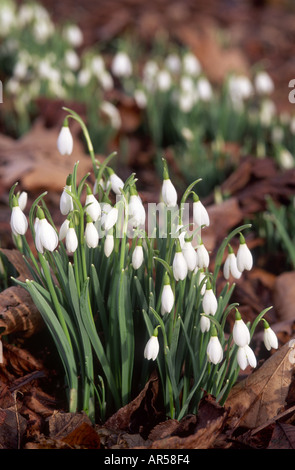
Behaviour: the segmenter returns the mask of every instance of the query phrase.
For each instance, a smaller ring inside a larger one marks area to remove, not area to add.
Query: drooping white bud
[[[67,231],[68,231],[70,222],[69,219],[65,219],[65,220],[60,227],[59,234],[59,239],[60,241],[64,239],[66,237]]]
[[[193,220],[197,227],[199,227],[204,226],[202,225],[209,226],[210,225],[210,221],[209,216],[207,210],[200,200],[198,196],[194,193],[193,212]]]
[[[144,260],[144,257],[143,248],[141,244],[138,244],[135,248],[132,255],[132,265],[135,270],[139,269],[141,266]]]
[[[164,281],[164,285],[161,296],[161,314],[163,315],[166,313],[170,313],[174,305],[174,294],[170,284],[170,280],[168,275],[169,274],[165,273]]]
[[[250,341],[250,332],[247,326],[242,319],[240,313],[236,309],[236,314],[235,321],[233,329],[233,339],[236,345],[240,347],[244,347],[245,345],[249,345]]]
[[[67,125],[63,125],[59,134],[57,141],[57,147],[61,155],[71,155],[71,154],[73,150],[73,138],[69,128]]]
[[[237,254],[237,266],[239,271],[242,272],[245,270],[251,270],[253,265],[253,258],[251,252],[246,244],[245,240],[242,234],[240,236],[240,243],[239,248]]]
[[[44,214],[42,209],[38,208],[37,214],[38,222],[35,221],[35,241],[36,247],[39,252],[43,253],[45,249],[51,252],[55,250],[58,244],[58,237],[57,233],[53,227],[49,223],[45,218]]]
[[[191,241],[185,241],[183,246],[182,248],[182,252],[186,261],[188,268],[189,271],[194,271],[197,265],[198,261],[198,256],[196,251],[192,245]]]
[[[148,360],[156,360],[157,357],[159,352],[159,344],[158,337],[154,334],[157,334],[156,329],[154,333],[152,336],[151,336],[146,345],[144,351],[144,358],[146,358]]]
[[[116,207],[112,207],[108,213],[106,215],[104,221],[104,227],[106,232],[107,232],[114,227],[114,226],[117,222],[118,218],[118,210]]]
[[[223,350],[220,342],[217,335],[216,331],[213,331],[215,332],[211,335],[207,348],[207,352],[208,360],[211,362],[216,365],[217,364],[221,362],[223,358]]]
[[[133,70],[132,63],[129,56],[128,56],[126,52],[120,51],[121,52],[117,52],[113,59],[111,67],[112,72],[115,76],[120,78],[124,77],[126,78],[131,76]]]
[[[14,235],[24,235],[26,232],[28,228],[28,223],[27,219],[25,215],[19,206],[18,203],[16,196],[14,196],[13,200],[13,204],[10,221],[11,229]]]
[[[89,215],[89,219],[87,216],[87,220],[84,234],[86,243],[89,248],[94,248],[98,246],[99,239],[99,235],[97,230],[93,222],[91,217]]]
[[[210,260],[208,251],[207,250],[202,241],[198,246],[197,248],[198,266],[200,268],[208,268]]]
[[[176,281],[183,280],[184,280],[187,275],[188,271],[188,268],[187,263],[181,250],[180,244],[178,240],[177,241],[177,246],[173,261],[173,265],[172,266],[173,270],[173,274]]]
[[[104,253],[106,257],[109,257],[113,251],[114,247],[114,239],[113,234],[107,234],[106,237],[104,245]]]
[[[268,73],[264,71],[260,71],[256,76],[254,80],[255,88],[258,94],[263,95],[268,95],[274,92],[274,84],[272,79]]]
[[[208,315],[210,314],[214,316],[217,310],[218,304],[217,298],[216,297],[211,286],[211,284],[209,280],[208,280],[206,285],[206,289],[205,293],[203,297],[202,304],[204,313]]]
[[[120,195],[122,194],[121,189],[125,188],[124,187],[124,183],[122,179],[117,175],[113,172],[112,171],[109,178],[111,186],[111,187],[113,191],[116,195]]]
[[[78,246],[78,240],[77,235],[75,229],[71,223],[70,224],[66,234],[66,238],[65,243],[66,241],[66,246],[67,250],[71,253],[73,253],[77,250]]]
[[[201,314],[200,322],[200,326],[202,333],[208,332],[210,329],[210,324],[211,326],[210,320],[209,318]]]
[[[85,204],[85,208],[86,214],[88,214],[94,222],[98,220],[98,219],[101,215],[101,208],[99,202],[91,192],[89,188],[87,186],[87,194]]]
[[[73,200],[71,196],[67,191],[71,191],[71,175],[69,175],[64,189],[61,195],[60,202],[60,210],[63,215],[66,215],[73,210]]]
[[[268,323],[265,319],[263,319],[264,323],[264,332],[263,339],[265,346],[268,351],[272,349],[270,348],[278,349],[278,339],[275,333]]]

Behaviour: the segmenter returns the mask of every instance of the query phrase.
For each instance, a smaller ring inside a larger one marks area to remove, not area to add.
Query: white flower
[[[58,236],[55,230],[49,223],[45,218],[43,213],[40,210],[38,217],[39,221],[35,224],[36,229],[35,236],[35,241],[36,247],[39,252],[43,253],[45,249],[51,252],[55,250],[58,244]]]
[[[76,71],[80,66],[80,60],[78,56],[74,50],[69,50],[65,52],[65,63],[67,67],[71,70]]]
[[[236,315],[236,317],[233,329],[233,339],[236,345],[240,347],[243,347],[250,344],[250,332],[247,326],[242,319],[239,312],[237,310]]]
[[[216,297],[212,289],[211,284],[208,280],[207,282],[206,289],[202,302],[203,310],[206,315],[210,314],[214,316],[217,310],[218,304],[217,298]]]
[[[187,263],[181,251],[176,251],[173,261],[173,274],[176,281],[183,280],[184,280],[187,275],[188,271],[188,268]]]
[[[264,320],[265,324],[264,329],[264,334],[263,339],[265,346],[268,351],[272,349],[270,348],[278,349],[278,339],[275,333],[270,327],[268,323]]]
[[[64,29],[63,34],[64,37],[69,44],[74,47],[78,47],[82,45],[83,41],[83,34],[80,28],[76,25],[69,25]]]
[[[63,240],[66,236],[67,232],[68,231],[70,222],[69,219],[65,219],[65,220],[62,224],[59,231],[59,240]]]
[[[146,215],[145,210],[140,198],[137,194],[133,194],[132,196],[131,194],[130,200],[128,206],[128,216],[130,217],[130,221],[129,221],[133,228],[134,227],[139,227],[144,225],[145,223]]]
[[[208,268],[210,260],[208,251],[207,250],[202,242],[201,243],[197,248],[198,264],[199,269],[200,268]]]
[[[223,358],[223,350],[217,335],[212,335],[210,338],[207,348],[207,352],[208,360],[214,364],[216,365],[217,364],[221,362]]]
[[[95,197],[92,193],[90,194],[88,193],[86,197],[85,205],[85,209],[86,213],[90,216],[93,221],[97,221],[101,214],[101,208],[99,203]]]
[[[163,91],[167,91],[170,89],[172,82],[171,76],[169,72],[166,70],[160,70],[158,73],[156,78],[157,82],[157,86],[159,90]]]
[[[144,352],[144,358],[146,358],[148,360],[153,360],[153,361],[157,358],[159,351],[159,344],[157,336],[155,336],[153,335],[148,341],[145,347]]]
[[[26,232],[28,227],[28,223],[27,219],[25,215],[19,206],[20,205],[13,205],[12,210],[10,222],[11,228],[14,235],[24,235]],[[16,199],[15,198],[14,204],[18,204]]]
[[[279,154],[279,162],[282,168],[285,169],[290,169],[294,167],[294,158],[290,151],[284,148],[283,150],[282,148]]]
[[[178,55],[174,54],[170,54],[166,57],[165,62],[165,64],[168,69],[171,72],[175,74],[177,74],[180,72],[181,68],[181,61]]]
[[[237,360],[240,368],[243,370],[249,365],[254,368],[256,367],[257,363],[257,361],[253,351],[248,344],[243,347],[239,347],[238,349],[237,356]]]
[[[238,279],[240,278],[242,273],[238,270],[237,265],[237,259],[234,253],[231,248],[230,246],[229,248],[229,252],[224,264],[223,271],[223,272],[225,279],[229,279],[229,278],[231,274],[234,278]]]
[[[211,100],[213,96],[212,88],[210,83],[206,78],[202,77],[198,80],[197,85],[197,92],[201,100],[206,102]]]
[[[200,270],[198,266],[197,266],[194,272],[196,274],[199,270],[198,277],[198,286],[202,285],[201,290],[201,295],[204,295],[206,291],[206,282],[204,282],[203,281],[206,278],[206,277],[205,273],[201,270]],[[202,283],[203,282],[203,285]]]
[[[208,213],[205,207],[200,200],[198,196],[194,194],[193,211],[193,220],[195,224],[199,227],[204,226],[202,225],[208,226],[210,225],[210,221]]]
[[[166,272],[164,281],[164,285],[161,296],[161,314],[163,315],[166,313],[170,313],[173,307],[174,303],[174,294],[170,284],[169,276],[168,276]]]
[[[134,98],[137,105],[140,109],[142,109],[146,108],[147,104],[147,99],[146,95],[144,91],[140,89],[136,89],[134,92]]]
[[[27,192],[23,191],[19,194],[18,199],[18,204],[23,212],[27,204],[28,195]]]
[[[99,239],[99,235],[97,230],[95,226],[92,221],[88,221],[86,224],[84,236],[85,236],[85,239],[86,243],[89,248],[94,248],[97,246],[98,246]]]
[[[194,271],[197,265],[198,261],[198,256],[196,251],[192,245],[191,241],[185,241],[183,246],[182,248],[182,252],[186,261],[188,268],[189,271]]]
[[[139,269],[142,264],[144,260],[144,256],[143,249],[141,245],[137,245],[134,250],[132,256],[132,265],[135,270]]]
[[[122,195],[121,189],[125,188],[124,187],[124,183],[122,179],[117,175],[113,172],[110,175],[109,179],[113,192],[117,195]]]
[[[237,254],[237,266],[239,271],[242,272],[245,270],[251,270],[253,265],[253,260],[251,252],[247,246],[244,238],[241,234],[240,237],[240,243],[239,248]]]
[[[101,111],[109,118],[112,128],[116,130],[120,129],[122,123],[121,118],[120,112],[118,110],[112,103],[107,101],[103,101],[100,106]]]
[[[57,141],[57,147],[61,155],[71,155],[71,154],[73,150],[73,139],[69,127],[64,125],[61,129]]]
[[[173,184],[169,178],[163,180],[162,189],[162,196],[163,200],[167,207],[175,207],[177,204],[177,193],[175,188]]]
[[[74,253],[76,250],[78,246],[78,239],[74,227],[70,224],[66,234],[66,247],[69,252]]]
[[[60,202],[60,210],[63,215],[67,215],[69,212],[73,210],[73,201],[72,197],[68,194],[66,190],[72,191],[71,190],[71,185],[66,185],[61,195]]]
[[[125,52],[121,51],[114,56],[111,67],[112,71],[113,74],[117,77],[130,77],[132,73],[133,70],[132,63],[129,57]]]
[[[202,333],[208,332],[210,329],[210,327],[211,323],[209,318],[201,314],[200,322],[200,326]]]
[[[116,207],[112,207],[108,213],[106,215],[104,222],[104,227],[106,232],[107,232],[114,227],[114,226],[117,222],[118,218],[118,210]]]
[[[202,68],[199,61],[195,55],[189,52],[188,51],[183,58],[183,64],[184,72],[188,74],[189,75],[196,76],[200,74],[202,69]]]
[[[109,257],[111,254],[114,248],[114,238],[112,234],[107,234],[104,245],[104,253],[106,257]]]
[[[257,74],[254,80],[256,90],[258,94],[263,95],[267,95],[271,94],[274,90],[274,85],[273,81],[267,72],[263,71]]]

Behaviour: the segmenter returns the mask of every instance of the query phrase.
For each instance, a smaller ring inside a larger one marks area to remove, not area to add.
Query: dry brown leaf
[[[279,319],[283,321],[295,319],[295,293],[294,289],[295,275],[295,271],[283,273],[277,276],[274,287],[274,305],[276,309]]]
[[[0,327],[3,335],[18,333],[21,333],[23,337],[29,337],[44,327],[44,323],[38,310],[33,302],[29,293],[22,287],[17,285],[9,287],[0,293]],[[3,253],[15,268],[19,274],[18,279],[23,281],[26,279],[32,279],[31,274],[25,262],[21,253],[17,250],[1,249],[1,253]]]
[[[228,421],[231,429],[235,429],[239,426],[251,429],[257,427],[276,416],[283,409],[286,404],[286,400],[294,371],[295,355],[295,340],[291,340],[264,362],[262,366],[251,374],[245,379],[234,386],[229,395],[225,405],[229,410],[229,417]]]
[[[274,429],[270,442],[267,448],[270,449],[295,449],[295,426],[290,424],[283,423],[277,422]]]
[[[100,449],[100,440],[99,436],[91,425],[85,422],[84,422],[61,440],[67,444],[72,448],[89,449]]]

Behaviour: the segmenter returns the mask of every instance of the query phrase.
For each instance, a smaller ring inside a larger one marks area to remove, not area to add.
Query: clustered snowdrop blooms
[[[200,401],[205,392],[213,394],[220,403],[224,403],[239,373],[239,367],[244,368],[249,364],[255,368],[256,359],[249,343],[257,323],[269,309],[259,313],[250,331],[237,313],[233,335],[224,335],[225,319],[237,306],[229,301],[234,288],[228,281],[218,292],[217,281],[225,250],[231,239],[251,226],[246,224],[233,230],[219,247],[215,260],[209,258],[209,254],[198,232],[206,229],[210,222],[207,211],[192,190],[199,180],[192,182],[180,199],[170,177],[167,162],[163,159],[163,191],[157,209],[164,219],[164,230],[156,214],[150,230],[150,217],[143,217],[143,207],[136,188],[136,179],[134,173],[123,182],[109,166],[116,153],[109,155],[101,164],[95,156],[86,125],[74,111],[64,108],[68,113],[66,120],[74,119],[81,125],[94,171],[77,181],[78,161],[61,192],[60,211],[65,218],[59,228],[55,226],[46,203],[47,192],[42,193],[31,205],[28,220],[18,201],[27,199],[15,193],[15,184],[11,189],[9,196],[13,237],[30,270],[31,276],[24,282],[18,278],[13,280],[28,291],[41,314],[55,341],[64,371],[69,411],[83,410],[94,422],[97,415],[103,420],[130,401],[148,382],[152,369],[156,368],[161,386],[160,391],[167,415],[180,420],[188,412],[197,413]],[[241,271],[251,268],[250,256],[245,247],[245,239],[241,237],[241,251],[237,255]],[[274,334],[266,322],[265,343],[267,348],[277,347]],[[184,206],[194,204],[192,223],[186,223]],[[28,226],[34,239],[37,255],[32,250],[26,238]],[[152,216],[156,210],[152,203]]]

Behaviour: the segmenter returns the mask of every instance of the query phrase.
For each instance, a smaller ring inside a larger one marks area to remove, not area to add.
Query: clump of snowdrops
[[[160,393],[167,416],[180,419],[188,413],[197,413],[200,400],[206,392],[214,395],[223,404],[238,376],[240,368],[256,367],[256,359],[249,343],[258,322],[264,321],[266,348],[277,347],[277,338],[264,318],[267,309],[260,313],[251,326],[244,323],[236,304],[231,304],[230,300],[235,284],[231,281],[252,268],[253,259],[242,232],[250,226],[244,225],[233,230],[223,242],[218,251],[213,272],[209,270],[210,256],[202,240],[202,232],[210,223],[209,214],[196,193],[198,180],[191,184],[180,199],[170,178],[167,163],[163,158],[163,181],[160,202],[150,205],[145,209],[136,188],[136,179],[133,173],[124,183],[109,165],[115,154],[110,155],[101,163],[96,160],[87,128],[79,116],[69,108],[64,108],[68,113],[56,143],[62,155],[69,155],[73,150],[73,142],[69,126],[69,119],[77,120],[82,128],[93,164],[94,184],[89,173],[77,182],[77,161],[67,180],[60,199],[60,209],[65,218],[60,228],[56,227],[46,204],[46,191],[32,203],[28,218],[25,214],[26,193],[15,193],[16,184],[11,188],[10,195],[12,233],[17,247],[23,254],[32,276],[24,282],[14,280],[28,291],[41,314],[56,344],[64,370],[69,411],[83,410],[94,420],[102,420],[126,404],[141,391],[155,369],[160,383]],[[216,279],[221,269],[225,250],[229,250],[223,268],[223,274],[228,281],[218,296],[216,290]],[[235,311],[236,319],[233,330],[229,335],[224,334],[227,316]],[[28,228],[32,233],[36,249],[34,254],[25,238]],[[231,247],[230,239],[240,236],[240,244],[236,256]]]

